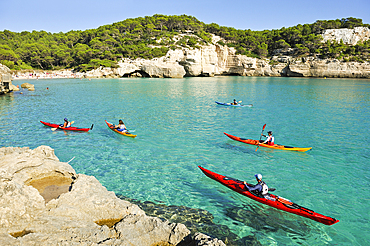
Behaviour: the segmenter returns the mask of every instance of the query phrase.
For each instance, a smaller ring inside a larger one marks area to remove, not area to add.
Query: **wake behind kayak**
[[[281,210],[301,216],[308,218],[327,225],[332,225],[340,221],[339,220],[314,212],[314,211],[294,203],[287,199],[280,197],[276,195],[270,194],[269,195],[271,199],[267,199],[264,197],[253,193],[246,190],[243,181],[242,181],[215,173],[200,166],[198,166],[206,176],[241,194],[250,198],[256,201],[267,205],[275,208]]]

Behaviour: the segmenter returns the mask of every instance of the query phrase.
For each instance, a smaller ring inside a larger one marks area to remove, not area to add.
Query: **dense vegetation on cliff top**
[[[230,27],[220,26],[214,23],[206,24],[191,16],[184,15],[178,16],[155,15],[126,20],[109,25],[83,31],[70,31],[66,33],[50,33],[43,31],[37,31],[16,33],[6,30],[0,32],[0,62],[12,69],[50,69],[73,68],[84,71],[102,66],[113,67],[117,66],[117,61],[122,58],[141,58],[148,59],[164,56],[168,50],[183,47],[195,48],[211,41],[211,33],[220,36],[225,40],[218,42],[235,48],[239,54],[255,57],[268,57],[272,55],[274,50],[293,48],[296,56],[306,56],[314,53],[324,58],[336,58],[346,61],[355,60],[359,61],[370,60],[370,41],[351,46],[340,43],[322,43],[320,34],[326,29],[349,28],[360,26],[370,27],[370,24],[363,24],[361,19],[351,18],[353,17],[334,20],[319,20],[312,24],[307,24],[276,30],[255,31],[249,30],[240,30]]]

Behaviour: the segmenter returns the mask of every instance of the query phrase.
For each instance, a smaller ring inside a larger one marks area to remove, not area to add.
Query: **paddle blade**
[[[266,126],[266,125],[265,123],[262,129],[264,132],[264,130]]]
[[[58,129],[59,128],[51,128],[52,131],[54,131]]]

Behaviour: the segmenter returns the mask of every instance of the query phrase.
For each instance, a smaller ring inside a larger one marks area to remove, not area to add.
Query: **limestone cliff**
[[[342,40],[344,44],[356,45],[359,41],[366,41],[370,39],[370,29],[367,27],[355,27],[352,29],[343,28],[341,29],[328,29],[324,31],[322,35],[323,39],[323,42],[331,41],[335,41],[339,43]]]
[[[223,75],[228,76],[232,75],[243,76],[288,76],[311,77],[362,78],[370,78],[369,70],[370,66],[370,62],[343,62],[333,59],[327,59],[323,60],[315,57],[298,58],[293,55],[295,49],[289,49],[293,52],[278,50],[271,59],[261,59],[249,57],[242,55],[236,55],[235,49],[227,46],[218,44],[219,37],[213,36],[212,43],[202,46],[196,49],[185,48],[173,50],[169,50],[166,56],[152,60],[136,59],[137,60],[124,59],[119,62],[119,68],[115,69],[104,69],[102,68],[89,72],[81,76],[92,77],[140,77],[175,78],[205,76],[213,77]],[[342,39],[347,43],[354,44],[360,40],[364,41],[370,37],[370,29],[361,27],[352,29],[327,30],[324,34],[324,40],[332,40]]]

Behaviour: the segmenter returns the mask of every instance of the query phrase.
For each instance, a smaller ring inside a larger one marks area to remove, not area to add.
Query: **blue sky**
[[[71,30],[80,30],[93,29],[103,25],[110,24],[130,18],[149,16],[156,14],[173,15],[190,15],[207,24],[215,23],[221,26],[233,27],[237,29],[266,30],[277,29],[303,24],[309,24],[319,20],[339,19],[349,17],[361,18],[364,23],[370,24],[370,0],[307,0],[303,1],[297,0],[252,0],[223,0],[189,0],[185,1],[169,0],[161,0],[157,1],[149,0],[59,0],[0,0],[0,31],[7,30],[15,32],[41,30],[53,33],[60,32],[67,32]]]

